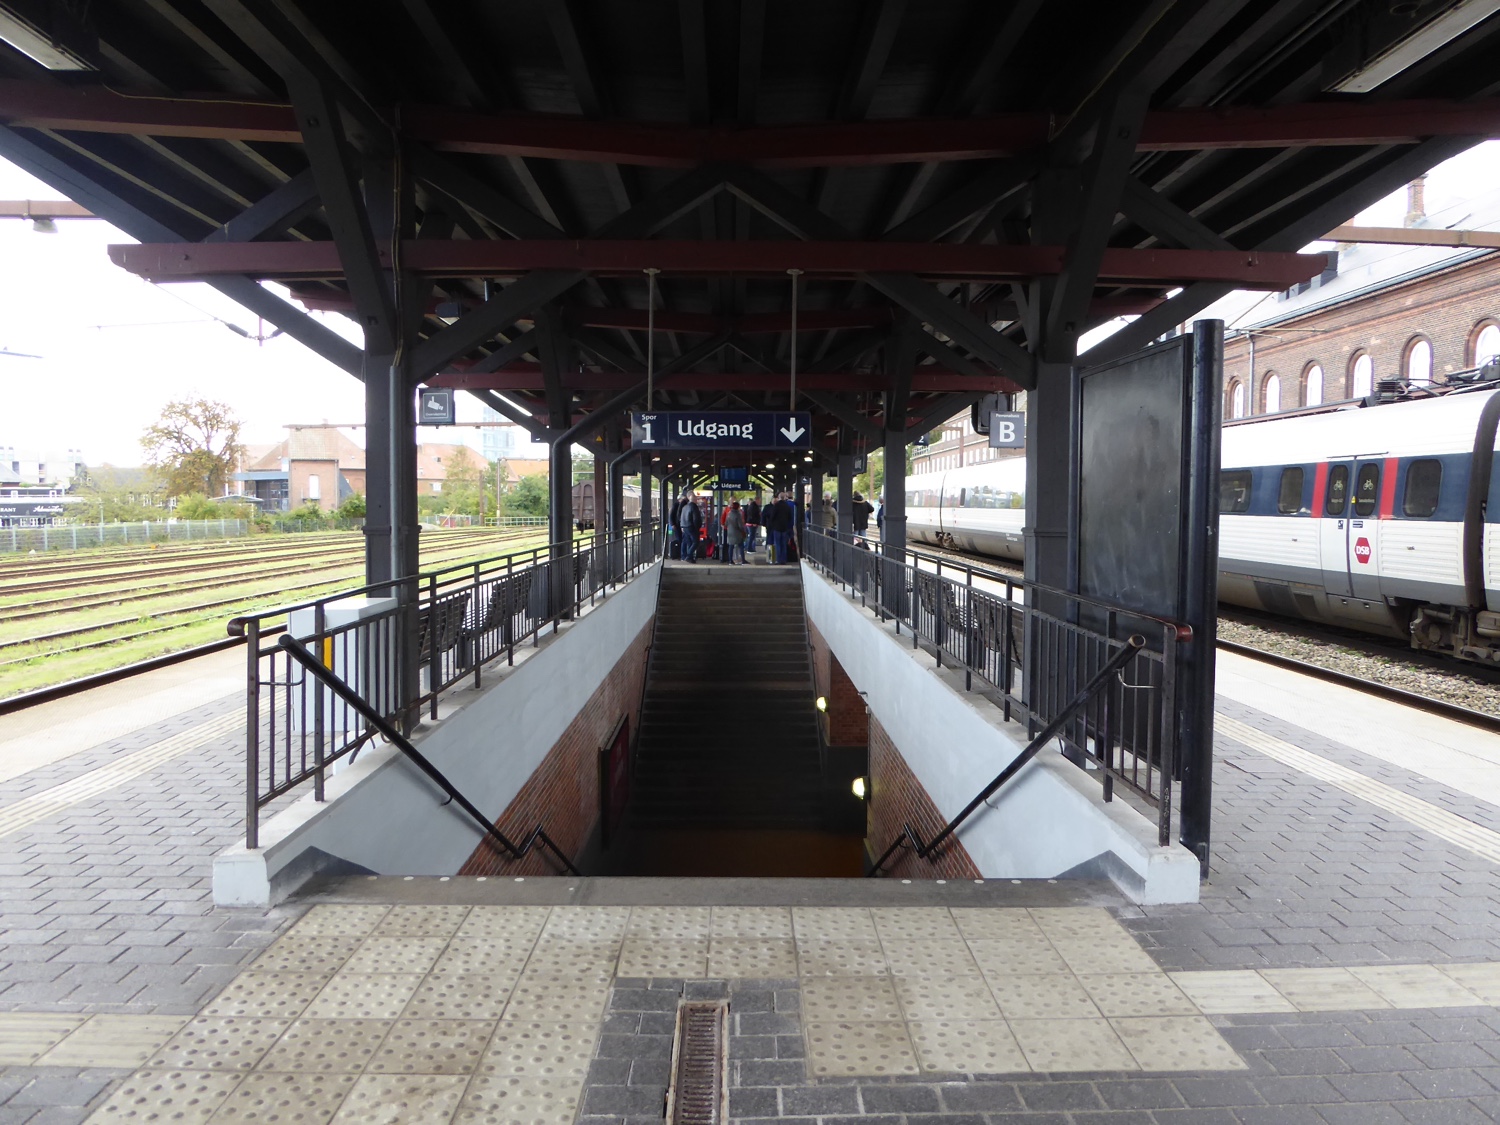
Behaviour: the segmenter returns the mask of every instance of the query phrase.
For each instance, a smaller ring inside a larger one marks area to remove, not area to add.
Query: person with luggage
[[[786,492],[778,493],[765,518],[771,544],[771,552],[770,563],[775,564],[790,563],[789,544],[796,515],[793,506]]]
[[[733,500],[725,513],[724,532],[724,561],[734,565],[737,555],[740,565],[746,562],[744,547],[746,528],[743,512],[738,500]]]

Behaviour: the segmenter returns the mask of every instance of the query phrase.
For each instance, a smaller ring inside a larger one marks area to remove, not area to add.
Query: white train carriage
[[[1226,603],[1408,638],[1414,646],[1483,662],[1500,663],[1500,460],[1495,454],[1500,392],[1492,384],[1393,403],[1226,424],[1222,435],[1219,597]],[[907,483],[908,536],[913,540],[1019,560],[1023,558],[1025,463],[1019,458],[910,477]]]

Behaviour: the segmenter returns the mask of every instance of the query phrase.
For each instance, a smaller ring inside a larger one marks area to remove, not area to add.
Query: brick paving
[[[1204,1073],[1112,1072],[809,1077],[796,980],[616,979],[578,1109],[578,1120],[594,1125],[639,1125],[661,1119],[672,1006],[680,998],[729,996],[732,1010],[730,1115],[741,1122],[796,1118],[825,1125],[999,1125],[1013,1121],[1049,1125],[1258,1125],[1500,1122],[1500,1013],[1493,1007],[1213,1015],[1207,1018],[1248,1069]],[[209,891],[211,857],[237,839],[242,827],[242,744],[232,734],[3,839],[0,854],[0,1011],[196,1015],[306,908],[293,904],[267,912],[215,910]],[[1162,970],[1200,970],[1500,961],[1500,871],[1482,859],[1292,768],[1225,740],[1218,761],[1213,875],[1196,906],[1110,908]],[[0,1066],[0,1125],[82,1121],[133,1073],[124,1067]],[[1418,775],[1275,720],[1242,704],[1221,702],[1225,713],[1497,831],[1500,810]],[[193,712],[0,784],[0,809],[222,713],[224,704]]]

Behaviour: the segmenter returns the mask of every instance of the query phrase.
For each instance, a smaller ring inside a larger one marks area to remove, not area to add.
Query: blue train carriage
[[[907,539],[957,550],[969,551],[1020,561],[1024,559],[1025,490],[1026,472],[1024,456],[907,477],[906,488]]]
[[[1487,508],[1492,491],[1499,497],[1493,455],[1500,394],[1491,387],[1430,398],[1284,418],[1225,424],[1222,437],[1220,556],[1220,601],[1405,638],[1416,647],[1492,664],[1500,659],[1500,507]]]

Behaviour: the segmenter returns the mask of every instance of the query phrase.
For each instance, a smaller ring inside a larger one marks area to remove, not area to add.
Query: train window
[[[1425,518],[1432,516],[1437,509],[1442,476],[1442,465],[1437,459],[1422,459],[1412,462],[1408,469],[1403,504],[1403,513],[1408,517]]]
[[[1356,481],[1353,503],[1353,515],[1360,517],[1367,517],[1375,513],[1379,497],[1380,465],[1372,463],[1368,463],[1360,467]]]
[[[1302,467],[1290,467],[1282,470],[1279,483],[1278,502],[1278,511],[1282,514],[1297,514],[1303,510],[1302,499],[1305,474]]]
[[[1348,467],[1343,465],[1336,465],[1331,468],[1329,473],[1325,505],[1325,514],[1329,516],[1340,516],[1344,513],[1347,501],[1348,479]]]
[[[1221,475],[1220,500],[1220,511],[1224,513],[1241,513],[1249,510],[1252,475],[1249,470],[1224,472]]]
[[[925,506],[923,502],[923,493],[915,491],[906,493],[906,502],[909,507],[916,507]]]

